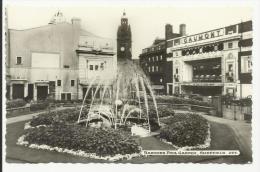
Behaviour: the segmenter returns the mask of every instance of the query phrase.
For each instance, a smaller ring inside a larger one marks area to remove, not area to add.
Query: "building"
[[[106,80],[111,80],[115,76],[116,68],[116,58],[114,50],[114,40],[100,37],[81,28],[81,20],[77,18],[72,18],[71,23],[67,22],[60,11],[53,16],[48,25],[35,28],[26,29],[22,30],[8,29],[7,36],[7,50],[8,50],[6,63],[7,97],[9,99],[25,98],[26,97],[35,100],[50,98],[61,100],[65,100],[82,99],[90,82],[94,86],[91,92],[93,94],[96,85],[101,84],[100,76],[106,76]]]
[[[121,18],[121,24],[118,28],[117,35],[117,56],[118,60],[123,59],[132,59],[132,41],[131,28],[129,24],[128,23],[128,19],[125,12],[123,12],[123,16]]]
[[[180,33],[174,33],[172,27],[172,25],[168,24],[166,24],[165,29],[165,38],[167,39],[161,38],[156,38],[151,46],[148,47],[143,49],[142,52],[139,56],[140,65],[143,70],[149,78],[152,84],[152,87],[156,94],[166,94],[167,83],[171,83],[173,79],[172,72],[172,63],[171,61],[167,61],[166,50],[168,42],[165,40],[180,37],[183,33],[184,35],[184,29],[180,29]],[[181,28],[184,25],[180,25]]]
[[[167,92],[177,94],[181,93],[186,94],[199,94],[205,96],[210,96],[230,94],[239,98],[246,97],[252,95],[252,21],[247,21],[232,25],[195,34],[167,40],[168,45],[167,50],[168,57],[167,60],[173,62],[173,73],[174,78],[172,82],[167,83]]]

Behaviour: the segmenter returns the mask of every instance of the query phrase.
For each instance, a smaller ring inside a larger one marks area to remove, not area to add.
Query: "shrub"
[[[200,116],[195,114],[175,114],[175,116],[170,118],[164,119],[160,122],[167,124],[164,128],[161,129],[160,134],[160,138],[164,139],[179,147],[188,146],[195,146],[199,144],[203,144],[207,136],[208,132],[208,125],[207,120]]]
[[[178,97],[168,96],[157,96],[156,99],[157,103],[162,103],[177,104],[189,104],[194,105],[205,106],[209,106],[211,107],[212,105],[210,103],[201,101],[199,100],[191,99],[187,99]],[[149,97],[149,101],[152,101],[152,99],[153,98]]]
[[[44,102],[40,102],[32,103],[30,106],[30,110],[33,111],[42,110],[46,109],[49,105],[49,102],[43,101]]]
[[[55,122],[71,124],[76,122],[78,119],[79,114],[79,110],[71,109],[65,109],[67,110],[56,111],[45,113],[33,118],[30,123],[30,125],[34,127],[40,125],[50,125],[54,123]],[[82,113],[83,117],[85,114],[86,116],[87,110],[83,109]]]
[[[104,130],[102,129],[90,128],[82,127],[78,125],[70,125],[63,123],[54,123],[56,124],[46,127],[41,127],[27,130],[25,140],[29,142],[29,144],[38,144],[40,145],[45,144],[50,146],[55,147],[65,148],[73,150],[80,150],[84,151],[88,153],[95,153],[99,156],[105,156],[109,155],[112,156],[118,154],[123,154],[121,155],[136,153],[140,152],[138,145],[131,137],[130,135],[123,134],[118,130],[108,129]]]
[[[12,100],[7,102],[6,104],[6,108],[8,109],[11,108],[15,108],[22,107],[26,105],[26,101],[25,101],[22,99],[15,99],[17,100]]]

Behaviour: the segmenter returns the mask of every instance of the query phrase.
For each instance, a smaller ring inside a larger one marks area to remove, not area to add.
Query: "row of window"
[[[148,68],[148,72],[158,72],[159,70],[159,66],[149,66]]]
[[[158,51],[162,49],[163,48],[165,47],[158,46],[157,47],[147,48],[142,50],[142,53],[146,53],[150,51],[153,52],[154,51]]]
[[[104,63],[101,63],[99,67],[99,65],[89,65],[89,70],[93,71],[93,70],[97,71],[100,70],[104,70]]]
[[[71,87],[74,87],[75,85],[75,80],[71,80]],[[61,86],[61,80],[57,80],[57,86]]]
[[[157,55],[159,56],[148,57],[148,61],[151,62],[159,61],[160,59],[160,61],[163,60],[163,56],[161,55]]]

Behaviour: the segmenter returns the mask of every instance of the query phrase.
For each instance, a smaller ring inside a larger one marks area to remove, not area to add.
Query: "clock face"
[[[125,50],[124,46],[123,48],[122,46],[120,50],[123,52]]]

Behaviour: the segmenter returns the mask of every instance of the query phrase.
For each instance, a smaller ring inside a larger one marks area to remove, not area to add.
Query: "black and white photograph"
[[[56,164],[83,164],[87,167],[89,163],[123,165],[130,164],[193,164],[203,165],[211,164],[213,168],[219,164],[253,166],[255,161],[254,128],[256,115],[254,108],[257,104],[254,83],[257,78],[255,60],[256,33],[254,1],[240,3],[230,2],[198,4],[168,2],[152,4],[146,3],[125,3],[117,1],[109,4],[99,2],[85,3],[81,1],[52,2],[46,1],[20,3],[16,1],[6,2],[3,7],[3,73],[2,96],[4,109],[2,114],[4,130],[3,135],[3,160],[5,165]]]

